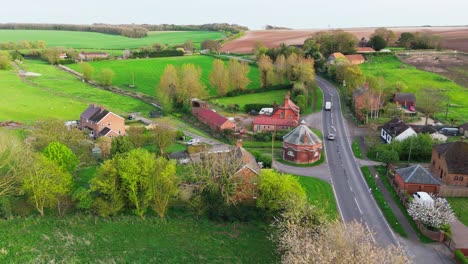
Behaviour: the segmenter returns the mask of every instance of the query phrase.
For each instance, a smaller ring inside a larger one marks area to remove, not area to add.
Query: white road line
[[[354,199],[358,208],[359,211],[362,216],[362,212],[355,196]]]
[[[345,223],[346,226],[346,221],[344,219],[340,205],[338,198],[336,195],[336,191],[333,183],[332,181],[332,187],[336,202],[341,218],[343,223]]]
[[[369,235],[370,234],[373,241],[375,244],[376,241],[367,223],[368,222],[364,222],[368,231],[369,231]]]
[[[333,126],[330,127],[333,128],[333,129],[336,133],[336,128]]]

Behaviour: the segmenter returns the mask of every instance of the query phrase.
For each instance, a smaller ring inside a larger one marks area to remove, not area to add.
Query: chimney
[[[236,143],[236,147],[238,148],[242,148],[243,143],[242,145],[242,139],[238,139]]]
[[[290,91],[287,91],[286,96],[285,94],[285,99],[288,100],[290,99]]]
[[[102,106],[99,107],[101,112],[104,111],[104,107]]]

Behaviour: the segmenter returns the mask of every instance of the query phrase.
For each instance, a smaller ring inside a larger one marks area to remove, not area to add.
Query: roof
[[[101,107],[100,107],[95,104],[90,104],[88,108],[81,114],[81,118],[82,117],[86,119],[89,119],[95,114],[100,111],[101,111]]]
[[[305,146],[318,144],[322,143],[322,142],[318,136],[309,129],[304,121],[302,121],[300,125],[290,132],[284,136],[283,137],[283,142],[295,145],[301,145]]]
[[[105,127],[100,133],[101,136],[104,136],[108,134],[108,133],[112,130],[107,127]]]
[[[181,160],[182,159],[190,159],[190,156],[188,152],[186,151],[180,151],[178,152],[174,152],[167,155],[168,158],[171,159]]]
[[[402,102],[403,101],[416,101],[414,94],[410,93],[396,93],[394,97],[394,101]]]
[[[405,183],[429,184],[439,185],[441,184],[438,180],[433,177],[431,173],[421,166],[422,165],[417,164],[409,167],[401,168],[394,170],[398,173]]]
[[[250,169],[255,173],[258,175],[259,174],[260,174],[261,169],[254,157],[253,155],[243,148],[241,147],[236,147],[233,151],[237,157],[241,158],[243,163],[243,165],[239,170],[246,167]]]
[[[360,97],[360,96],[369,91],[369,87],[368,83],[367,83],[362,86],[358,88],[357,88],[354,90],[352,95],[354,99],[355,98]],[[373,96],[373,93],[369,94]]]
[[[345,58],[349,60],[351,62],[356,62],[365,61],[365,57],[364,59],[363,55],[359,54],[355,54],[353,55],[345,55]]]
[[[344,55],[340,52],[337,52],[333,53],[330,55],[336,59],[341,58],[346,59],[345,55]]]
[[[224,124],[224,123],[229,120],[225,117],[209,109],[202,108],[198,113],[198,116],[205,118],[205,119],[210,121],[210,123],[217,125],[215,126],[220,126]]]
[[[437,133],[438,132],[436,128],[432,126],[428,125],[410,125],[416,133],[431,134]]]
[[[299,115],[300,111],[300,109],[290,98],[290,94],[288,90],[287,94],[286,94],[282,104],[276,108],[274,109],[274,113],[275,112],[280,109],[289,109],[293,111],[294,112]]]
[[[375,52],[375,50],[373,48],[369,47],[357,47],[355,48],[357,53],[368,53]]]
[[[468,123],[466,123],[459,126],[459,128],[461,128],[465,130],[468,130]]]
[[[109,112],[110,111],[104,110],[97,112],[92,116],[88,119],[91,121],[97,123],[101,121]]]
[[[272,116],[264,115],[259,115],[253,120],[253,124],[256,125],[267,125],[286,126],[297,126],[298,122],[296,120],[292,119],[285,119],[277,118]]]
[[[395,117],[381,127],[389,134],[393,136],[397,136],[404,132],[405,131],[411,127],[408,125],[403,121],[397,117]]]
[[[441,155],[445,157],[445,159],[447,166],[448,173],[453,174],[468,174],[468,158],[466,158],[468,155],[468,142],[457,141],[457,142],[446,143],[434,146],[434,150]]]

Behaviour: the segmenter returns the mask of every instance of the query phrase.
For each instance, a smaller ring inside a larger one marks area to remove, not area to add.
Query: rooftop
[[[293,130],[284,136],[283,137],[283,142],[295,145],[313,145],[322,143],[322,142],[318,136],[309,129],[304,121],[301,121],[301,124]]]
[[[418,164],[419,165],[414,165],[409,167],[401,168],[399,168],[395,170],[401,177],[404,181],[406,183],[428,184],[440,185],[440,182],[432,176],[433,175],[420,165]]]
[[[447,164],[448,173],[454,174],[468,174],[468,142],[457,141],[457,142],[446,143],[434,146],[435,151],[441,155],[445,157],[445,160]]]

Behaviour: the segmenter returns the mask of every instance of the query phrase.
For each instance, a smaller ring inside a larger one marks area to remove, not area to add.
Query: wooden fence
[[[440,188],[438,195],[442,197],[468,197],[468,187],[458,187],[442,185]]]

